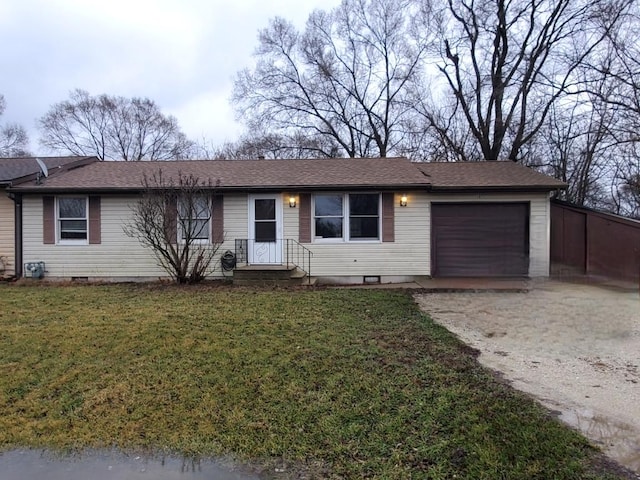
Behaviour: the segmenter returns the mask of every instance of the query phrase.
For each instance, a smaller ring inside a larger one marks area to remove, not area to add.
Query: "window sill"
[[[188,242],[184,240],[180,240],[179,243],[181,245],[185,245],[188,243],[191,245],[208,245],[212,244],[211,240],[209,239],[195,239]]]
[[[312,240],[313,244],[369,244],[378,244],[383,242],[379,239],[356,239],[346,240],[341,238],[335,239],[318,239],[316,238]]]

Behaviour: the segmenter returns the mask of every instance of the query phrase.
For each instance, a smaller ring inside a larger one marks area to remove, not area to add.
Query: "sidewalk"
[[[435,278],[423,277],[413,282],[400,283],[367,284],[351,285],[340,285],[330,286],[334,288],[382,289],[410,289],[419,290],[424,293],[447,292],[482,292],[486,291],[509,292],[526,292],[539,282],[525,278]]]
[[[640,286],[631,282],[592,276],[554,276],[534,279],[517,277],[513,278],[465,277],[451,278],[431,278],[425,276],[412,282],[400,283],[367,284],[349,285],[332,285],[331,288],[387,289],[410,289],[419,290],[425,293],[477,292],[526,292],[555,283],[569,283],[595,286],[623,292],[640,292]]]

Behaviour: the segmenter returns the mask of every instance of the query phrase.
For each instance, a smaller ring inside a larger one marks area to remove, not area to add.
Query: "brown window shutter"
[[[222,243],[224,240],[224,199],[222,195],[214,195],[212,201],[212,237],[214,243]]]
[[[89,196],[89,244],[101,244],[101,197],[97,196]]]
[[[394,193],[382,193],[382,242],[394,242],[395,238],[394,211],[395,207],[394,202]]]
[[[311,194],[299,194],[299,243],[311,243]]]
[[[43,244],[55,244],[56,237],[55,232],[55,197],[51,196],[42,196],[43,206]]]
[[[164,225],[166,237],[169,243],[173,244],[177,244],[177,223],[178,219],[177,217],[178,213],[177,208],[177,196],[172,196],[166,200],[166,208],[165,210],[166,216],[164,220]]]

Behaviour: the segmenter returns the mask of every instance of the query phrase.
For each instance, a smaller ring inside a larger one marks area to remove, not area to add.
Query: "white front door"
[[[279,194],[266,194],[262,195],[249,195],[249,223],[248,260],[249,264],[281,264],[283,251],[282,212],[282,200]]]

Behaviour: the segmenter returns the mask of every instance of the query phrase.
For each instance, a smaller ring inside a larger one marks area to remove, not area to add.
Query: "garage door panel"
[[[433,232],[432,257],[434,268],[433,274],[439,276],[527,276],[529,264],[528,225],[528,203],[491,204],[432,204]]]

